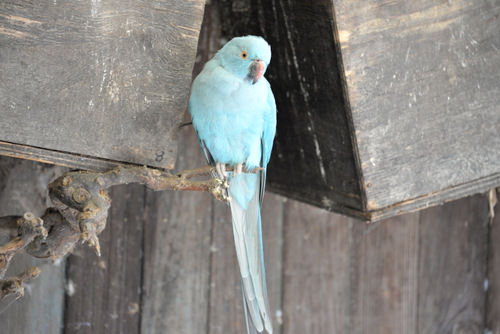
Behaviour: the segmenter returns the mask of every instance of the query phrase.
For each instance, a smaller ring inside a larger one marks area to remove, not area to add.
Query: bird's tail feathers
[[[230,205],[231,209],[235,244],[242,280],[242,286],[247,322],[247,328],[249,333],[253,333],[249,329],[254,328],[259,333],[263,332],[265,328],[268,333],[272,333],[272,326],[265,275],[263,252],[262,234],[260,210],[260,186],[259,188],[260,176],[253,174],[241,174],[234,177],[230,182],[229,193],[232,198]],[[250,190],[253,195],[248,202],[242,201],[242,199]],[[243,191],[245,195],[241,194]]]

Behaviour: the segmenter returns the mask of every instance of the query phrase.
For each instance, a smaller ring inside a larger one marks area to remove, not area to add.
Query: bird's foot
[[[233,171],[234,174],[237,175],[241,174],[243,171],[243,164],[241,163],[239,163],[235,165]]]
[[[217,162],[215,166],[217,174],[217,175],[219,178],[219,179],[223,180],[227,179],[228,175],[226,171],[226,164],[224,163]]]
[[[218,162],[215,166],[216,171],[218,178],[222,180],[226,180],[228,177],[228,173],[226,170],[226,164]],[[234,166],[232,171],[234,175],[238,175],[242,173],[244,164],[240,163],[239,163],[235,165]]]

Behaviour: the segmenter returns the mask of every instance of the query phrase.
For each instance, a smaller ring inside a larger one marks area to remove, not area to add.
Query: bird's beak
[[[257,59],[258,60],[253,60],[251,64],[249,69],[250,69],[249,77],[251,78],[252,82],[252,84],[254,84],[263,76],[265,69],[265,62],[261,60]]]

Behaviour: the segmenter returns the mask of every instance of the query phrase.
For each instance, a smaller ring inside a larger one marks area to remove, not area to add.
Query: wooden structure
[[[500,268],[499,264],[500,208],[496,206],[494,219],[490,225],[486,196],[478,195],[370,224],[313,207],[269,192],[265,198],[263,215],[265,252],[271,305],[277,333],[405,333],[500,333]],[[102,257],[98,259],[91,249],[81,245],[60,267],[42,262],[42,273],[24,297],[9,305],[0,305],[0,330],[9,333],[54,333],[63,328],[64,333],[240,333],[245,327],[229,213],[225,205],[202,193],[172,192],[155,193],[140,186],[119,186],[112,191],[113,203],[107,227],[100,236]],[[222,37],[243,33],[258,33],[273,41],[273,60],[268,76],[279,101],[281,121],[269,178],[272,189],[317,204],[367,219],[380,217],[415,207],[406,206],[363,212],[362,183],[358,183],[360,171],[354,148],[370,144],[359,140],[349,131],[363,113],[364,94],[372,93],[367,82],[354,83],[343,68],[338,68],[339,60],[348,54],[337,54],[336,43],[316,47],[333,57],[326,58],[304,47],[306,41],[316,41],[330,33],[348,48],[355,45],[356,36],[341,34],[332,13],[349,13],[359,19],[362,11],[343,7],[343,1],[304,1],[271,2],[273,8],[262,10],[263,3],[212,1],[206,11],[195,72],[218,47]],[[0,215],[20,214],[29,210],[39,214],[45,209],[46,184],[66,169],[2,156],[0,160]],[[186,127],[181,130],[176,170],[204,164],[192,130]],[[33,259],[19,257],[17,265],[10,268],[14,274],[33,264]],[[494,17],[497,7],[487,10],[485,2],[478,2],[485,18]],[[485,131],[497,141],[491,122],[485,125]],[[488,34],[499,28],[490,22],[484,30]],[[466,4],[460,2],[459,10],[453,13],[468,13]],[[389,11],[395,8],[380,0],[380,8]],[[313,133],[331,142],[318,141],[319,155]],[[319,158],[330,186],[323,182]],[[27,147],[22,157],[30,157],[32,147]],[[407,58],[417,62],[411,52],[420,50],[411,48]],[[324,64],[323,68],[304,67],[308,64]],[[400,40],[405,62],[407,49]],[[418,110],[425,115],[427,110],[417,103]],[[457,81],[466,72],[456,72]],[[300,113],[300,106],[308,106],[307,111]],[[345,90],[327,89],[339,85]],[[470,172],[484,167],[473,165]],[[86,165],[89,157],[80,157]],[[384,10],[371,12],[379,16]],[[469,71],[466,67],[454,71]],[[319,108],[326,105],[335,109]],[[302,164],[285,164],[294,161]]]
[[[177,136],[186,105],[203,11],[204,1],[168,1],[152,3],[121,0],[117,1],[69,1],[46,4],[9,1],[0,3],[0,60],[0,78],[0,154],[32,159],[79,168],[96,169],[113,166],[121,162],[173,169],[177,151]]]
[[[268,193],[265,199],[263,215],[265,251],[270,299],[276,333],[346,334],[401,334],[484,333],[487,328],[492,333],[500,332],[500,205],[496,206],[494,222],[489,223],[487,198],[482,195],[462,199],[439,206],[370,224]],[[41,266],[43,273],[30,284],[25,296],[9,305],[13,297],[0,303],[1,332],[51,334],[64,328],[63,333],[154,333],[177,334],[206,333],[215,334],[244,332],[244,318],[229,213],[226,206],[203,193],[179,192],[156,192],[134,185],[115,188],[111,194],[113,203],[107,227],[100,236],[102,255],[99,259],[87,245],[79,245],[63,265],[55,266],[48,262],[20,256],[10,272],[17,273],[32,265]],[[22,160],[3,157],[0,161],[0,215],[21,214],[29,209],[39,214],[45,209],[46,183],[63,172],[62,168]],[[182,131],[179,163],[180,168],[203,163],[193,132],[186,128]]]

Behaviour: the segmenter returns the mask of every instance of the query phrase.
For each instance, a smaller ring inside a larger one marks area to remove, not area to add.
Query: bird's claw
[[[216,171],[218,178],[222,180],[226,180],[228,177],[228,173],[226,170],[226,164],[218,162],[215,166]],[[233,166],[233,173],[234,175],[238,175],[242,173],[243,171],[243,165],[245,164],[239,163]]]
[[[242,173],[243,169],[243,164],[241,163],[239,163],[234,166],[234,170],[233,171],[235,175],[238,175]]]
[[[219,178],[219,179],[223,180],[227,179],[228,175],[226,171],[226,165],[223,163],[217,162],[215,166],[217,174]]]

